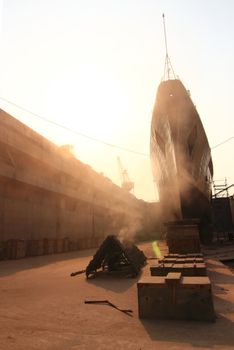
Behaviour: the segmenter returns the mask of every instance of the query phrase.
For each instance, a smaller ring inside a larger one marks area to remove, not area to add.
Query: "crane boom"
[[[134,189],[134,183],[131,181],[130,181],[127,170],[123,168],[123,166],[120,157],[117,157],[117,161],[120,175],[121,183],[121,187],[127,191],[129,192]]]

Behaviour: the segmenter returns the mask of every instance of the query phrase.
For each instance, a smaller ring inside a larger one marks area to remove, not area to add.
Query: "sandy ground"
[[[132,350],[171,349],[234,349],[234,276],[230,270],[219,262],[213,259],[208,260],[209,274],[212,281],[215,307],[217,318],[215,323],[139,320],[137,306],[137,290],[136,283],[138,279],[131,279],[111,277],[100,277],[93,280],[87,281],[84,275],[70,277],[71,272],[85,268],[95,250],[86,251],[0,262],[0,350],[7,350],[80,350],[89,349],[93,350],[118,349]],[[102,305],[88,305],[83,302],[88,299],[107,299],[122,308],[129,308],[133,310],[133,317],[128,316],[108,306]],[[147,256],[152,256],[150,245],[144,244],[141,248],[146,251]],[[143,274],[149,274],[149,264],[144,269]]]

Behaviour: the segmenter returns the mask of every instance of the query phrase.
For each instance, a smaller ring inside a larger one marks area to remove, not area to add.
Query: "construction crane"
[[[123,168],[122,163],[120,157],[117,157],[117,161],[120,174],[121,182],[121,187],[127,191],[129,192],[134,189],[134,182],[130,181],[128,174],[126,169]]]

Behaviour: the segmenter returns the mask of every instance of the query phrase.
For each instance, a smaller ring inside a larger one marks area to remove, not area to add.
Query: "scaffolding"
[[[233,198],[230,194],[230,188],[234,186],[234,184],[228,185],[227,179],[225,177],[224,181],[220,180],[213,181],[213,187],[212,206],[214,225],[214,232],[216,236],[217,241],[233,241],[234,237],[234,215],[233,202]]]
[[[223,180],[219,180],[213,181],[213,193],[212,197],[214,198],[229,197],[229,192],[230,188],[234,187],[234,184],[228,185],[227,178],[225,178],[223,182]],[[219,184],[216,183],[219,182]],[[221,182],[223,183],[220,183]]]

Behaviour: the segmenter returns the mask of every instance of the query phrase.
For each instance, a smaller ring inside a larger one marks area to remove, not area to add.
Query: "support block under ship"
[[[211,220],[211,185],[213,173],[213,168],[209,144],[200,118],[195,106],[190,98],[190,94],[179,79],[171,79],[161,82],[158,88],[152,119],[151,128],[151,160],[154,179],[158,187],[159,197],[165,222],[167,221],[193,218],[200,219],[201,227],[200,237],[203,242],[208,241],[210,236],[209,231]]]

